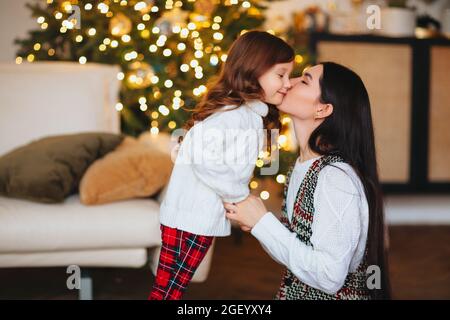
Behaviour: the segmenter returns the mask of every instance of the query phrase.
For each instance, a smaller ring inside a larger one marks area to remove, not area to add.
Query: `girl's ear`
[[[330,116],[333,112],[333,105],[328,103],[329,104],[321,104],[318,108],[316,112],[315,119],[324,119]]]

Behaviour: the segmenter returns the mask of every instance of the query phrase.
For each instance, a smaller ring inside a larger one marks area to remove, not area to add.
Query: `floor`
[[[392,226],[390,230],[390,270],[394,299],[450,299],[450,226]],[[184,299],[272,299],[278,287],[282,268],[268,257],[255,239],[246,233],[242,238],[240,244],[236,243],[236,238],[231,237],[218,239],[214,255],[212,267],[207,281],[203,283],[192,283]],[[68,290],[66,286],[67,275],[65,268],[23,268],[21,269],[0,269],[0,299],[78,299],[77,291]],[[94,281],[94,299],[146,299],[153,280],[149,267],[138,269],[99,268],[92,270]]]

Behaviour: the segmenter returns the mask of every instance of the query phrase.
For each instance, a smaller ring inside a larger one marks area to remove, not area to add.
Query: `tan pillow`
[[[100,204],[138,197],[147,197],[153,195],[159,191],[162,187],[168,183],[173,166],[171,159],[169,154],[150,144],[142,143],[132,137],[126,137],[120,145],[113,151],[109,153],[104,157],[94,162],[88,169],[81,180],[79,189],[81,203],[88,205]]]

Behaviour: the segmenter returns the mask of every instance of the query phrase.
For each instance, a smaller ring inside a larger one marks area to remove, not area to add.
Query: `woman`
[[[286,95],[279,109],[291,116],[300,150],[300,155],[286,182],[281,221],[268,211],[259,198],[252,196],[237,204],[225,203],[228,218],[240,224],[243,229],[251,232],[260,242],[265,250],[278,262],[287,266],[277,295],[277,299],[390,299],[390,292],[387,263],[384,245],[384,224],[382,198],[379,186],[374,137],[368,93],[360,77],[352,71],[336,63],[326,62],[307,69],[300,78],[292,79],[293,88]],[[378,276],[380,285],[368,286],[368,269],[370,265],[378,266],[381,272]]]

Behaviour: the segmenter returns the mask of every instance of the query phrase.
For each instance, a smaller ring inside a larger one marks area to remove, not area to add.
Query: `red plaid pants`
[[[162,244],[156,276],[154,284],[148,300],[180,300],[182,297],[196,270],[205,256],[215,237],[209,236],[202,236],[161,225]]]

